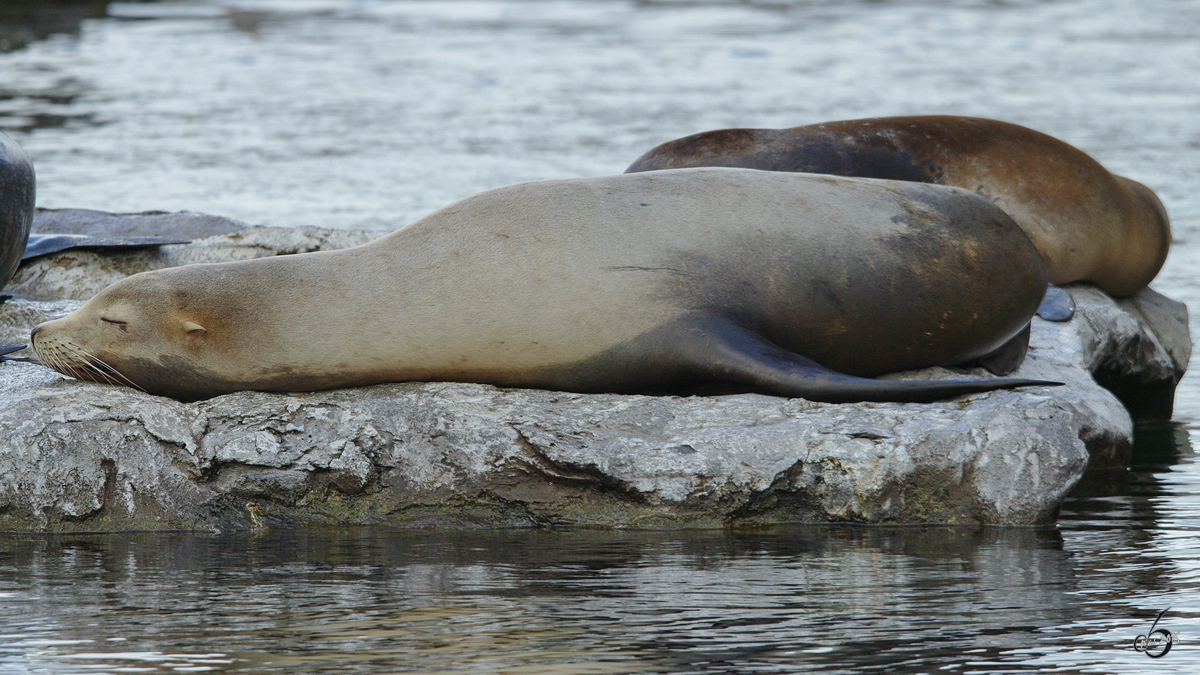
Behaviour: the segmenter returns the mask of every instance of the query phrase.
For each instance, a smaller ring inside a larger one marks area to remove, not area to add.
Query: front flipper
[[[1036,313],[1041,318],[1048,321],[1061,322],[1069,321],[1073,317],[1075,310],[1075,303],[1069,291],[1056,285],[1050,284]]]
[[[888,401],[899,402],[925,402],[955,397],[966,394],[1028,386],[1060,386],[1058,382],[1010,378],[970,380],[926,381],[885,380],[850,376],[830,370],[804,357],[780,348],[754,332],[723,320],[715,319],[698,319],[680,330],[682,354],[699,379],[740,383],[760,392],[824,402]]]

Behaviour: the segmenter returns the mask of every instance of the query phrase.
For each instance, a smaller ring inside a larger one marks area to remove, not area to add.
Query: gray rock
[[[1098,384],[1092,373],[1105,373],[1113,382],[1173,389],[1191,357],[1185,307],[1152,291],[1118,302],[1088,286],[1073,286],[1077,318],[1061,324],[1034,319],[1030,352],[1017,376],[1066,381],[1067,386],[995,392],[929,404],[826,404],[750,394],[704,397],[589,395],[452,383],[408,383],[290,395],[243,392],[188,405],[128,389],[73,381],[31,362],[0,365],[0,530],[73,531],[236,528],[315,523],[386,523],[409,527],[520,527],[529,526],[708,527],[788,521],[1026,525],[1053,522],[1062,499],[1088,466],[1126,465],[1131,446],[1133,420],[1118,397]],[[120,266],[71,252],[52,256],[22,281],[23,296],[0,305],[0,343],[23,341],[33,323],[71,311],[94,289],[136,267],[249,257],[359,243],[379,234],[257,229],[213,236],[159,255],[137,254]],[[938,368],[893,375],[913,379],[959,378],[963,374]]]

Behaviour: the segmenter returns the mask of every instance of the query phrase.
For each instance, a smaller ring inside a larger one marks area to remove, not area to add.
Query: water
[[[1146,521],[1136,527],[1096,525],[1085,536],[1073,529],[1009,529],[796,527],[749,533],[538,532],[447,534],[401,533],[377,529],[240,534],[8,539],[3,545],[0,602],[5,610],[0,663],[16,672],[577,673],[676,672],[696,673],[855,672],[1032,672],[1051,665],[1073,672],[1136,672],[1195,666],[1191,637],[1200,625],[1177,590],[1180,575],[1167,560],[1161,569],[1135,569],[1111,553],[1143,548]],[[1161,663],[1131,649],[1134,636],[1148,632],[1154,614],[1175,602],[1161,624],[1184,638]]]
[[[1183,672],[1197,663],[1190,637],[1197,634],[1194,597],[1195,567],[1170,540],[1190,537],[1197,515],[1172,503],[1181,482],[1168,477],[1179,458],[1168,456],[1120,477],[1124,490],[1100,480],[1068,503],[1059,529],[1011,529],[796,527],[742,533],[546,532],[423,534],[374,529],[211,535],[148,535],[113,537],[12,537],[2,541],[0,593],[4,614],[0,663],[16,672],[463,672],[467,673],[790,672],[799,669],[850,672],[1030,672],[1050,665],[1069,672]],[[1154,613],[1172,605],[1162,624],[1184,638],[1161,663],[1130,649],[1134,636],[1147,632]]]
[[[191,209],[268,225],[393,229],[463,195],[520,180],[617,173],[652,145],[686,134],[729,126],[777,127],[877,115],[948,113],[1000,118],[1038,128],[1083,148],[1113,170],[1154,187],[1172,214],[1176,243],[1155,288],[1198,308],[1200,97],[1200,3],[1165,0],[767,2],[566,0],[542,2],[233,1],[150,3],[58,2],[53,16],[39,3],[0,5],[0,127],[21,142],[38,165],[40,206],[126,211]],[[1040,530],[802,527],[750,532],[538,532],[439,534],[377,530],[0,538],[0,673],[235,672],[603,673],[628,672],[1196,672],[1200,660],[1200,471],[1190,438],[1200,430],[1200,378],[1193,373],[1179,387],[1175,425],[1141,430],[1133,469],[1090,476],[1065,504],[1058,527]],[[1130,648],[1167,606],[1161,624],[1182,640],[1159,661]]]

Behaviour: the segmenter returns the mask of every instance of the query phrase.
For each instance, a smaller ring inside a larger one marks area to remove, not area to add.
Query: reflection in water
[[[105,17],[109,0],[4,0],[0,5],[0,52],[8,52],[20,49],[35,41],[44,39],[55,34],[78,35],[84,19]]]
[[[91,112],[72,112],[69,107],[81,94],[85,88],[81,82],[67,78],[51,82],[46,88],[20,89],[6,89],[0,86],[0,131],[15,131],[26,132],[36,129],[63,127],[70,125],[94,125],[99,123]]]
[[[0,127],[1,132],[27,132],[37,129],[57,128],[73,124],[96,124],[94,113],[73,109],[73,103],[88,89],[81,80],[70,75],[54,74],[47,78],[23,78],[15,75],[11,68],[0,67]],[[77,37],[81,32],[84,19],[105,18],[108,0],[57,0],[51,3],[44,0],[4,0],[0,5],[0,54],[22,49],[34,42],[57,35]]]
[[[163,669],[220,662],[222,672],[297,668],[304,672],[464,669],[466,673],[582,662],[570,672],[766,672],[782,666],[857,664],[864,672],[904,663],[928,666],[958,662],[966,649],[978,649],[976,658],[1004,659],[1005,652],[1026,647],[1039,627],[1064,625],[1076,615],[1068,593],[1077,586],[1070,558],[1054,530],[962,530],[951,528],[796,528],[750,533],[692,533],[528,532],[431,536],[378,530],[269,532],[256,535],[21,538],[5,541],[2,576],[7,617],[21,616],[20,640],[7,649],[7,663],[50,668],[65,662],[96,665],[136,661],[140,667]]]
[[[1157,527],[1160,514],[1155,506],[1171,493],[1170,475],[1192,466],[1195,456],[1187,427],[1181,424],[1148,424],[1135,428],[1135,444],[1134,465],[1127,469],[1117,469],[1089,471],[1071,492],[1071,506],[1060,515],[1060,523],[1068,522],[1091,527],[1111,526],[1149,528]],[[1077,517],[1086,519],[1081,521],[1073,521]]]

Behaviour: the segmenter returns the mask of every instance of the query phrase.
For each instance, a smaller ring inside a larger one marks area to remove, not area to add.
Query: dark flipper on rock
[[[165,245],[186,244],[191,241],[160,237],[103,237],[73,234],[30,234],[22,259],[28,260],[70,249],[131,249],[152,248]]]
[[[1031,325],[1027,324],[1025,328],[1003,345],[994,351],[974,361],[978,365],[999,376],[1009,375],[1020,367],[1024,360],[1027,353],[1031,330]]]
[[[780,348],[753,331],[731,324],[706,322],[703,330],[683,330],[684,339],[697,343],[690,346],[697,356],[694,366],[701,378],[739,382],[760,391],[777,395],[826,402],[884,401],[903,402],[925,402],[956,397],[960,395],[1029,386],[1061,386],[1059,382],[1012,378],[928,381],[876,379],[851,376],[830,370],[804,357]]]
[[[22,344],[12,344],[10,345],[0,345],[0,362],[14,359],[6,355],[26,348],[26,345]]]
[[[1074,300],[1069,291],[1056,285],[1050,284],[1047,288],[1046,293],[1037,311],[1037,315],[1046,321],[1063,322],[1068,321],[1073,317],[1075,310]]]

